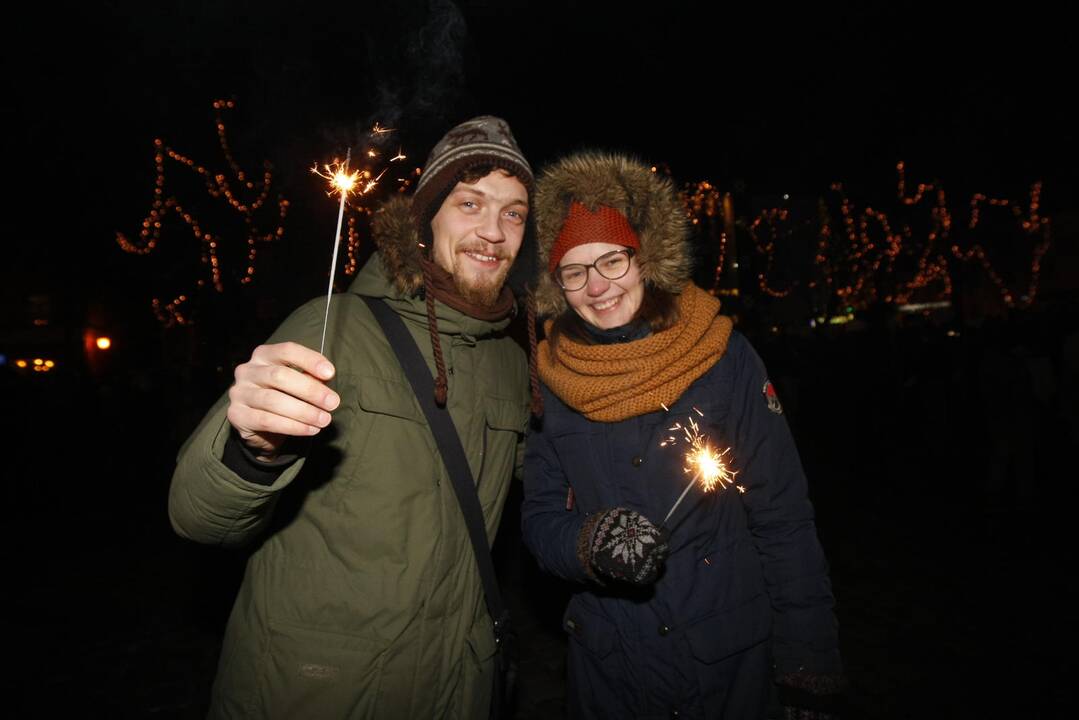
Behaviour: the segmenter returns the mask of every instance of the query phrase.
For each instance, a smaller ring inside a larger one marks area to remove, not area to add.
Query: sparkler
[[[327,295],[327,299],[319,353],[324,352],[327,326],[340,241],[344,209],[347,197],[354,189],[361,175],[360,171],[349,173],[348,168],[351,157],[351,148],[346,155],[345,161],[341,163],[335,159],[332,163],[324,166],[325,172],[320,171],[316,164],[312,169],[313,173],[330,181],[331,188],[340,192],[339,210],[335,235]]]
[[[339,192],[340,200],[328,285],[326,306],[319,352],[324,354],[329,313],[340,243],[344,211],[347,198],[351,195],[366,195],[374,189],[388,169],[384,169],[375,177],[370,169],[349,171],[352,148],[348,148],[344,162],[335,159],[320,169],[317,163],[311,168],[311,172],[329,181],[331,195]],[[393,132],[393,128],[383,128],[377,122],[371,131],[371,135],[378,136]],[[404,161],[406,157],[400,149],[389,162]],[[369,147],[364,153],[370,158],[378,158],[378,152]]]
[[[661,530],[694,485],[699,481],[703,492],[709,492],[718,487],[722,489],[731,485],[737,472],[730,470],[725,459],[730,452],[730,448],[720,451],[713,447],[707,437],[701,433],[699,425],[691,415],[685,425],[678,423],[668,429],[672,433],[681,431],[685,442],[689,447],[685,454],[685,474],[693,473],[693,477],[687,485],[660,525]],[[679,439],[674,435],[670,435],[660,444],[661,448],[676,443]],[[696,413],[703,417],[703,413],[698,408],[693,408]]]

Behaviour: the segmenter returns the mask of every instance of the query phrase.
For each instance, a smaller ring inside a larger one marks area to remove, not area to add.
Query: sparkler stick
[[[666,524],[666,523],[682,501],[691,488],[692,488],[700,476],[699,473],[694,475],[689,484],[685,488],[674,505],[667,514],[660,525],[661,530]]]
[[[351,157],[351,147],[347,152],[344,164],[339,164],[336,160],[329,165],[325,165],[325,174],[319,171],[317,165],[311,170],[316,174],[329,180],[332,188],[340,191],[339,211],[334,239],[334,243],[328,287],[325,313],[319,353],[324,353],[327,326],[340,242],[344,209],[347,196],[353,190],[360,175],[359,171],[349,174],[348,168]]]

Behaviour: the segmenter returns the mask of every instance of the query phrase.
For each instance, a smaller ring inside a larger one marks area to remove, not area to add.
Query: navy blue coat
[[[573,595],[562,622],[569,635],[569,708],[574,717],[763,717],[772,674],[803,669],[820,672],[840,672],[837,633],[827,563],[817,537],[804,471],[786,422],[770,389],[764,365],[743,335],[733,332],[725,355],[669,408],[614,423],[592,422],[563,403],[544,386],[544,418],[527,439],[522,535],[543,569],[562,578],[587,584]],[[660,447],[671,426],[692,417],[717,448],[731,448],[728,458],[744,493],[733,487],[705,494],[695,486],[667,523],[671,551],[662,574],[653,587],[638,588],[612,583],[602,586],[589,582],[577,554],[577,536],[586,515],[621,505],[640,512],[659,525],[691,477],[683,472],[685,444]],[[570,487],[573,492],[572,509],[567,509]]]

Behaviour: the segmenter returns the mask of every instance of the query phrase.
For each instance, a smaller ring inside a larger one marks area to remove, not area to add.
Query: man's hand
[[[253,352],[249,361],[236,367],[234,374],[235,381],[229,390],[228,419],[246,445],[267,460],[274,458],[287,436],[304,437],[314,435],[331,422],[331,412],[339,406],[341,398],[324,384],[336,372],[333,366],[322,354],[295,343],[286,342],[259,346]]]

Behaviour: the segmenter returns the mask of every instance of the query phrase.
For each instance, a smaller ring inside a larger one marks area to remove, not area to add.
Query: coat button
[[[670,627],[666,625],[662,625],[658,627],[658,632],[660,636],[667,636],[670,631]]]
[[[643,462],[643,460],[640,456],[636,456],[632,458],[631,463],[634,467],[640,467]]]

